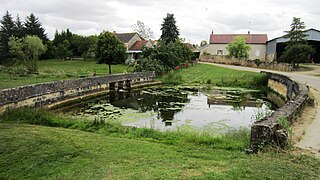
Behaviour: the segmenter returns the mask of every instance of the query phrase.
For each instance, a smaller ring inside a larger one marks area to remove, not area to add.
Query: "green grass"
[[[188,83],[186,84],[195,83],[210,84],[218,86],[229,87],[233,87],[256,88],[260,88],[267,85],[267,80],[266,75],[258,73],[253,72],[241,71],[225,68],[204,64],[197,64],[199,65],[192,66],[186,69],[178,70],[170,73],[162,77],[161,80],[165,83]]]
[[[268,151],[253,155],[246,154],[244,150],[248,145],[248,131],[242,130],[228,133],[219,137],[206,134],[194,134],[187,132],[161,132],[148,129],[129,128],[113,123],[94,124],[92,122],[64,117],[42,110],[20,109],[6,112],[0,116],[0,179],[113,179],[192,179],[196,178],[207,179],[319,179],[320,161],[311,157],[286,153],[279,153]]]
[[[14,66],[13,69],[15,73],[12,76],[3,68],[0,69],[0,89],[10,88],[24,85],[33,84],[44,82],[49,82],[61,80],[78,78],[83,77],[88,77],[93,76],[94,72],[96,72],[96,75],[101,75],[108,74],[108,66],[104,64],[98,64],[94,61],[90,61],[76,60],[78,61],[70,60],[66,61],[60,60],[42,60],[38,61],[39,69],[39,75],[23,75],[23,66]],[[133,68],[123,65],[112,65],[112,74],[127,72],[132,72]]]
[[[182,145],[170,145],[139,140],[113,137],[107,136],[100,134],[67,129],[31,125],[4,123],[0,123],[0,179],[178,179],[192,179],[196,178],[205,179],[319,179],[320,161],[306,156],[300,156],[278,153],[262,153],[255,155],[247,155],[243,150],[225,150],[208,146],[198,146],[190,144]]]

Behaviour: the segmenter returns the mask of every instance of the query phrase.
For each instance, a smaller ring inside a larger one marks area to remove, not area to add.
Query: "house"
[[[155,42],[150,40],[143,40],[136,32],[130,33],[118,33],[114,32],[117,37],[125,44],[127,49],[127,53],[128,57],[127,56],[127,61],[131,61],[134,60],[139,59],[143,48],[146,47],[152,47]]]
[[[266,59],[269,61],[276,61],[281,56],[285,49],[286,45],[285,43],[289,41],[289,39],[282,36],[271,40],[267,42],[267,48]],[[311,57],[315,63],[320,63],[320,31],[312,28],[305,31],[305,34],[307,34],[307,40],[308,44],[312,45],[316,51]]]
[[[266,52],[267,34],[250,34],[250,30],[247,34],[215,34],[212,32],[211,36],[210,34],[209,44],[205,46],[200,49],[200,56],[204,54],[219,55],[227,55],[229,54],[227,48],[228,44],[232,42],[236,36],[242,36],[246,37],[246,42],[251,48],[249,52],[249,59],[254,60],[254,59],[258,59],[265,62]]]
[[[131,61],[132,60],[140,59],[141,54],[144,47],[153,47],[153,42],[150,40],[140,40],[138,41],[137,41],[128,49],[127,54],[128,52],[128,56],[127,60]]]

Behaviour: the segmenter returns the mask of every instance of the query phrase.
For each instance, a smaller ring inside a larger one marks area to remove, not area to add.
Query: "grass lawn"
[[[199,64],[197,65],[188,67],[188,68],[175,71],[164,76],[160,79],[164,82],[171,83],[200,83],[210,84],[220,86],[252,88],[258,88],[266,85],[266,76],[263,74],[252,72],[245,71],[241,71],[220,67],[215,66],[206,64]]]
[[[101,75],[108,74],[109,70],[108,69],[108,65],[102,64],[98,64],[94,61],[90,61],[76,60],[78,61],[70,60],[66,61],[60,60],[44,60],[38,61],[39,69],[39,75],[29,75],[27,76],[18,74],[23,71],[19,71],[19,67],[14,67],[16,73],[10,77],[8,73],[0,69],[0,89],[15,87],[25,85],[38,83],[45,82],[49,82],[68,79],[84,77],[92,76],[95,70],[96,75]],[[132,72],[133,68],[123,65],[112,65],[112,73],[117,74],[115,73]]]
[[[309,157],[304,156],[270,152],[262,153],[255,155],[247,155],[244,151],[236,150],[227,150],[215,148],[208,146],[196,146],[191,144],[181,145],[170,145],[133,139],[119,138],[107,136],[100,134],[60,128],[18,124],[4,123],[0,123],[0,179],[97,179],[191,179],[195,178],[206,179],[320,179],[320,161]]]

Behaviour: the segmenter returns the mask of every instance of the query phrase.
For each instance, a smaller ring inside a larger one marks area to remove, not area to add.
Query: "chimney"
[[[250,35],[250,29],[248,32],[248,35]]]
[[[212,32],[211,34],[213,34],[213,29]]]

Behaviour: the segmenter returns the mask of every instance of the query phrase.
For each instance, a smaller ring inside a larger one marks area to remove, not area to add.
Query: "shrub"
[[[139,59],[139,63],[136,67],[135,65],[135,70],[133,71],[137,72],[150,71],[155,71],[156,74],[159,75],[163,74],[165,71],[165,69],[163,65],[157,60],[149,59],[150,58],[145,58],[140,60]]]

